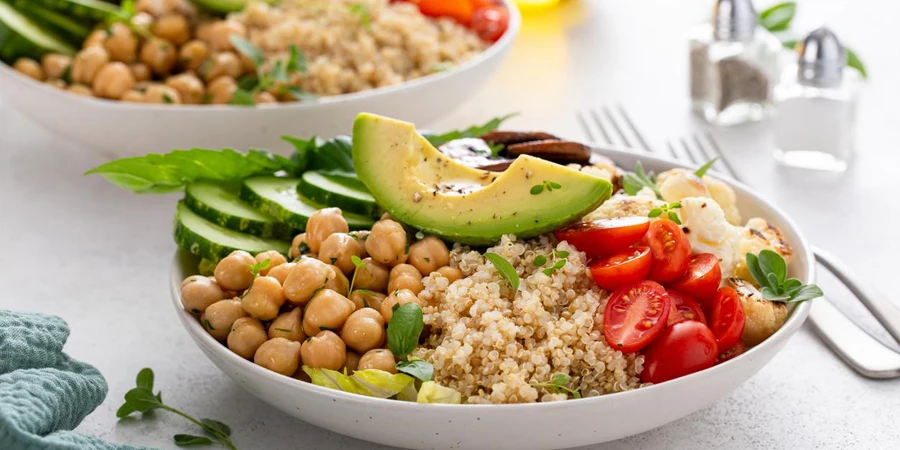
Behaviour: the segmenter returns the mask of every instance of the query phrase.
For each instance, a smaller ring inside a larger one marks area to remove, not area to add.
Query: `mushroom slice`
[[[506,152],[511,156],[516,156],[524,154],[530,155],[561,164],[568,164],[573,163],[585,165],[589,164],[592,153],[590,147],[580,143],[570,141],[548,140],[530,142],[510,145],[506,146]]]
[[[544,140],[559,140],[559,138],[551,134],[543,132],[529,132],[507,131],[492,131],[480,136],[485,141],[494,144],[504,145],[504,146],[528,142]]]

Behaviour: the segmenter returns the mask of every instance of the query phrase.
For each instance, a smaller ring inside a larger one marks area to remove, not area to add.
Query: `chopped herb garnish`
[[[361,259],[356,255],[351,255],[351,262],[355,265],[353,276],[349,285],[348,292],[353,293],[353,288],[355,281],[356,276],[359,269],[365,266]]]
[[[517,114],[516,112],[505,116],[494,118],[484,124],[472,126],[464,130],[457,130],[437,135],[426,136],[427,139],[433,146],[438,147],[453,140],[465,138],[477,138],[489,132],[496,130],[503,122]]]
[[[530,190],[531,195],[537,195],[541,193],[546,189],[548,192],[552,192],[555,189],[560,189],[562,186],[556,182],[544,180],[541,184],[533,186]]]
[[[164,104],[173,104],[174,102],[173,98],[167,93],[163,93],[162,95],[162,99]]]
[[[210,330],[215,331],[215,329],[212,325],[208,319],[204,319],[204,323],[207,329]]]
[[[427,262],[429,262],[430,264],[431,260],[431,259],[427,257],[422,258]]]
[[[561,259],[557,261],[556,261],[553,266],[544,270],[543,271],[544,274],[548,276],[552,275],[554,272],[564,267],[567,262],[565,259]]]
[[[485,253],[484,256],[492,263],[499,273],[510,285],[514,291],[518,290],[520,281],[519,277],[515,269],[510,262],[501,256],[495,253]]]
[[[537,387],[545,388],[554,393],[571,395],[573,398],[577,399],[581,398],[581,394],[579,390],[569,388],[568,386],[571,381],[571,377],[569,375],[562,373],[555,373],[549,382],[532,383],[532,386]]]
[[[696,170],[694,173],[698,178],[702,178],[710,169],[717,161],[720,158],[716,157],[715,157]]]
[[[235,48],[253,62],[256,68],[256,74],[243,77],[239,83],[239,87],[232,95],[231,104],[235,105],[252,106],[256,105],[256,95],[263,92],[270,91],[290,95],[299,100],[306,100],[316,97],[298,87],[290,85],[290,75],[296,73],[306,73],[307,69],[305,54],[293,43],[290,48],[290,57],[286,60],[280,59],[273,62],[269,70],[263,70],[264,60],[263,53],[253,44],[249,40],[237,35],[232,35],[230,39]]]
[[[767,300],[785,303],[798,303],[820,297],[824,295],[821,289],[815,284],[804,285],[801,281],[795,278],[787,278],[787,266],[783,257],[774,251],[766,249],[760,252],[758,256],[751,253],[746,253],[746,260],[748,268],[753,278],[761,288],[760,292]]]
[[[640,161],[635,163],[635,171],[626,173],[623,177],[622,182],[622,187],[628,195],[636,195],[642,188],[651,188],[658,198],[662,200],[662,196],[658,189],[653,172],[645,172]]]
[[[265,259],[264,261],[258,262],[254,264],[248,265],[249,266],[254,277],[255,278],[259,277],[260,273],[266,270],[270,267],[271,263],[271,259]]]
[[[273,328],[277,331],[288,333],[291,333],[292,331],[291,329],[279,328]]]
[[[535,267],[539,267],[544,265],[547,261],[547,257],[543,255],[538,255],[533,259],[533,264]]]
[[[364,3],[361,2],[348,5],[349,11],[358,17],[363,27],[367,29],[371,27],[371,15],[369,10],[369,6]]]
[[[661,216],[665,213],[669,220],[679,225],[683,224],[674,210],[681,208],[680,202],[672,202],[664,205],[660,207],[651,209],[648,214],[648,218],[656,218]]]

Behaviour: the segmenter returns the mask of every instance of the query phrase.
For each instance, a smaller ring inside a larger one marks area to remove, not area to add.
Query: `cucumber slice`
[[[27,57],[37,59],[49,52],[71,55],[75,55],[76,49],[55,33],[42,28],[31,19],[23,15],[4,2],[0,1],[0,59],[11,62],[20,57]]]
[[[298,192],[305,197],[318,203],[338,207],[345,211],[373,217],[379,216],[379,208],[375,200],[362,183],[354,179],[330,175],[314,171],[307,171],[301,177],[301,182],[298,186]]]
[[[91,32],[90,26],[56,11],[48,9],[37,4],[32,0],[16,0],[12,3],[16,9],[32,19],[37,23],[48,27],[56,31],[61,35],[70,39],[67,41],[77,44],[84,41]]]
[[[57,11],[70,17],[86,19],[93,21],[104,21],[115,18],[124,18],[122,11],[114,5],[97,0],[30,0],[31,2],[52,10]]]
[[[242,250],[252,253],[274,250],[286,255],[291,245],[287,242],[271,239],[264,239],[230,230],[215,224],[204,219],[189,209],[183,202],[179,202],[176,211],[174,237],[177,244],[183,249],[202,258],[216,262],[236,250]]]
[[[241,199],[262,211],[270,215],[280,222],[285,223],[299,230],[305,230],[306,223],[311,215],[318,210],[327,207],[313,202],[300,196],[296,190],[300,180],[296,178],[266,177],[253,177],[243,181],[240,195]],[[374,224],[374,220],[368,217],[346,212],[343,215],[351,230],[368,229]]]
[[[273,238],[285,240],[290,240],[294,235],[293,230],[290,226],[275,221],[272,217],[253,208],[240,200],[238,186],[224,185],[206,181],[198,181],[190,184],[185,190],[185,204],[194,212],[207,220],[226,228],[264,238]]]

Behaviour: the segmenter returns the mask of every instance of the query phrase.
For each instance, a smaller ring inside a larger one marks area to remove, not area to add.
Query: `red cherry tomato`
[[[690,297],[678,291],[670,289],[667,292],[674,306],[683,320],[694,320],[702,323],[707,324],[705,315],[700,305]],[[672,319],[670,318],[669,322],[672,323]]]
[[[658,220],[651,224],[647,233],[647,242],[650,248],[653,262],[649,278],[662,284],[670,283],[682,277],[687,270],[690,262],[691,248],[689,241],[679,226],[670,220]]]
[[[691,257],[687,272],[682,278],[675,283],[673,287],[679,291],[687,294],[708,305],[711,304],[716,295],[717,290],[721,280],[721,270],[718,259],[715,255],[707,253],[702,253]]]
[[[650,226],[649,218],[644,217],[626,217],[578,223],[559,230],[554,233],[558,240],[568,242],[579,250],[585,252],[589,258],[597,258],[607,256],[627,248],[641,239],[647,232]]]
[[[745,323],[745,315],[741,301],[736,291],[729,287],[722,287],[718,292],[714,301],[712,313],[710,321],[711,328],[715,335],[720,348],[727,349],[737,344],[741,339]]]
[[[507,31],[509,24],[509,11],[504,5],[491,5],[489,6],[484,6],[475,9],[471,19],[471,28],[482,39],[488,42],[496,42]]]
[[[710,329],[702,323],[697,321],[683,321],[668,327],[644,352],[645,361],[641,376],[642,382],[659,383],[670,380],[709,368],[715,364],[718,353],[718,348],[715,337]]]
[[[718,356],[717,362],[719,363],[727,361],[736,357],[743,353],[746,349],[745,345],[741,339],[735,345],[728,349],[721,352]]]
[[[652,281],[643,281],[621,288],[612,294],[605,308],[603,317],[604,333],[606,340],[613,348],[625,353],[633,353],[649,345],[662,331],[666,325],[671,306],[671,302],[662,286]]]
[[[418,6],[420,11],[425,15],[433,17],[449,17],[464,25],[469,25],[472,19],[474,9],[471,0],[413,0]]]
[[[670,313],[667,322],[667,326],[670,326],[676,323],[682,322],[682,321],[686,320],[682,314],[678,310],[673,300],[671,303]]]
[[[621,251],[598,261],[590,266],[593,277],[599,287],[611,291],[623,286],[632,284],[645,279],[651,268],[651,259],[649,247],[633,247]]]

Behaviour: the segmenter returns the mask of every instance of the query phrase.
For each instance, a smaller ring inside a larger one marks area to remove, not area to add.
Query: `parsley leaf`
[[[797,303],[824,296],[821,289],[815,284],[804,285],[800,280],[793,278],[787,279],[787,265],[782,256],[771,250],[765,249],[760,252],[758,256],[751,253],[746,254],[746,262],[751,275],[760,287],[760,291],[767,300],[785,303]]]

